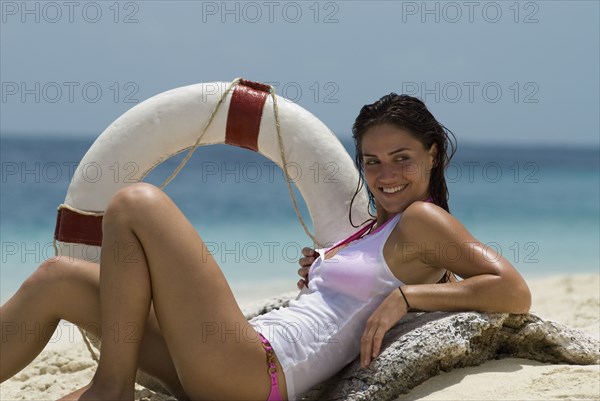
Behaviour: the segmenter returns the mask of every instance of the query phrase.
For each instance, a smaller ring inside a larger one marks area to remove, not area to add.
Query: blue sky
[[[1,1],[0,78],[2,85],[0,120],[0,135],[97,136],[116,118],[137,103],[168,89],[199,82],[228,81],[240,76],[257,81],[276,83],[278,93],[292,99],[316,115],[340,137],[349,136],[353,121],[361,106],[391,92],[405,92],[423,98],[437,118],[454,132],[460,142],[586,146],[598,146],[600,133],[599,1],[465,1],[449,2],[427,1],[305,1],[299,2],[105,1],[44,2]]]

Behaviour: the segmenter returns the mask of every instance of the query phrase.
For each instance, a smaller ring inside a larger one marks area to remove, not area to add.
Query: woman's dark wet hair
[[[392,92],[373,103],[363,106],[355,121],[352,130],[356,148],[355,163],[359,173],[359,179],[356,191],[352,199],[349,216],[350,222],[354,227],[358,227],[353,224],[351,213],[353,201],[364,185],[364,169],[362,159],[362,142],[363,136],[371,127],[381,124],[390,124],[407,131],[416,139],[422,143],[427,151],[435,143],[437,147],[437,153],[431,173],[429,187],[429,193],[434,203],[449,212],[448,201],[448,192],[444,172],[456,150],[456,139],[453,133],[437,121],[421,100],[407,95],[399,95]],[[374,217],[370,212],[376,209],[374,196],[367,187],[369,202],[369,214]]]

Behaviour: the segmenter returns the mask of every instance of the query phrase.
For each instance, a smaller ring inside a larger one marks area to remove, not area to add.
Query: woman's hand
[[[299,259],[299,263],[301,267],[298,271],[298,273],[302,278],[297,282],[298,289],[302,290],[303,286],[308,286],[308,272],[312,264],[320,254],[311,248],[306,247],[301,250],[304,257]]]
[[[360,353],[361,367],[365,368],[370,364],[371,360],[379,355],[384,335],[407,313],[408,309],[407,305],[402,296],[399,289],[395,289],[378,307],[372,314],[367,321],[366,326],[361,341],[361,351]]]

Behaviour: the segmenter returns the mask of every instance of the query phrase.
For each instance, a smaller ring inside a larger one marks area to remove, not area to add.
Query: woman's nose
[[[384,163],[381,164],[380,175],[380,179],[384,180],[387,179],[394,179],[397,177],[398,173],[397,169],[393,165]]]

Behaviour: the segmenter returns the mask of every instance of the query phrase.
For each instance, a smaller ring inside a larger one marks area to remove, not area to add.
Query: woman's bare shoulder
[[[461,222],[441,207],[428,202],[416,201],[407,207],[403,213],[399,222],[396,228],[401,234],[409,235],[414,240],[421,238],[427,239],[444,238],[448,239],[450,237],[465,239],[473,239]]]
[[[402,214],[384,249],[384,255],[394,275],[401,281],[408,284],[427,283],[436,283],[446,270],[424,259],[421,253],[430,254],[436,251],[436,246],[431,244],[440,240],[432,236],[432,226],[442,224],[445,218],[444,214],[449,215],[446,211],[439,207],[430,203],[417,201],[411,204]],[[435,221],[441,219],[442,223]]]
[[[415,222],[428,224],[437,222],[440,223],[445,221],[456,220],[452,215],[442,208],[430,202],[415,201],[406,208],[402,214],[401,221],[404,223],[415,223]]]

